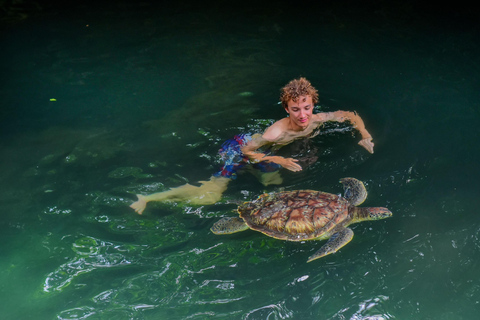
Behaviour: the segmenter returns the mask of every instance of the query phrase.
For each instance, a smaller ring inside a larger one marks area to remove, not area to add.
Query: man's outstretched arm
[[[342,122],[349,121],[356,130],[358,130],[362,137],[361,141],[358,144],[363,147],[369,152],[373,154],[374,152],[373,148],[374,144],[372,141],[372,137],[365,127],[364,123],[362,119],[356,112],[344,111],[337,111],[333,112],[318,114],[318,119],[324,122],[327,121],[331,121]]]

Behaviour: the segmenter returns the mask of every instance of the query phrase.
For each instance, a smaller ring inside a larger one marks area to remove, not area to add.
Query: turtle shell
[[[299,241],[315,239],[324,236],[328,237],[330,231],[338,225],[344,225],[351,221],[351,217],[349,214],[350,203],[340,196],[328,193],[310,190],[299,190],[297,191],[288,191],[269,194],[263,194],[253,201],[245,203],[238,208],[240,216],[251,229],[261,232],[267,235],[278,239],[294,241]]]

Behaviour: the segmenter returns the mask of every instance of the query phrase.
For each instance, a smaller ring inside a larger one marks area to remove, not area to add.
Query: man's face
[[[299,96],[298,100],[295,103],[292,99],[288,101],[286,110],[288,114],[289,113],[292,125],[293,125],[293,129],[302,130],[308,127],[313,110],[314,106],[311,96],[305,95],[307,96]]]

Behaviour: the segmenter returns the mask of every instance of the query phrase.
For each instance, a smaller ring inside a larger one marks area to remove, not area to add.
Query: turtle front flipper
[[[314,260],[325,256],[329,254],[334,253],[344,246],[349,242],[350,242],[353,237],[354,233],[350,228],[345,228],[333,234],[327,242],[314,254],[308,258],[307,262],[310,262]]]
[[[344,198],[350,203],[355,206],[362,204],[365,200],[367,196],[367,191],[362,181],[354,178],[344,178],[339,181],[343,184],[344,190]]]
[[[246,224],[242,218],[236,217],[225,217],[214,223],[214,224],[210,230],[215,234],[230,234],[246,230],[250,228],[246,225]]]

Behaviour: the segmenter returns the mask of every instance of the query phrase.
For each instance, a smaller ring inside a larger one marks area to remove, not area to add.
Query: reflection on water
[[[67,286],[78,276],[82,274],[89,273],[97,269],[123,266],[132,263],[126,259],[121,253],[131,251],[133,246],[116,245],[112,243],[107,243],[103,241],[99,241],[90,237],[86,237],[81,239],[76,240],[72,248],[77,256],[61,266],[56,270],[48,275],[45,282],[44,287],[45,292],[61,291]]]
[[[300,12],[279,2],[275,7],[243,3],[179,4],[170,10],[150,2],[63,6],[31,5],[18,1],[2,5],[2,29],[0,70],[5,80],[0,91],[1,102],[0,183],[1,230],[0,293],[5,319],[127,319],[475,319],[480,298],[478,200],[478,66],[478,28],[463,11],[453,18],[438,7],[435,15],[415,3],[390,4],[372,3],[367,6],[322,3]],[[278,89],[293,77],[306,76],[319,90],[321,111],[342,109],[359,111],[375,141],[375,153],[371,155],[357,145],[358,135],[346,126],[326,126],[307,144],[300,141],[279,151],[303,160],[306,168],[300,173],[282,172],[283,185],[265,187],[247,173],[230,184],[223,202],[212,206],[195,206],[179,203],[154,204],[140,217],[128,207],[136,193],[147,194],[206,179],[217,170],[216,154],[223,141],[242,132],[259,132],[285,114],[278,102]],[[387,206],[394,214],[393,219],[354,225],[355,239],[337,253],[307,264],[306,259],[319,248],[321,242],[290,243],[249,231],[220,238],[208,231],[219,217],[235,215],[236,204],[276,190],[313,189],[336,193],[341,189],[337,180],[348,175],[364,180],[369,193],[365,205]]]

